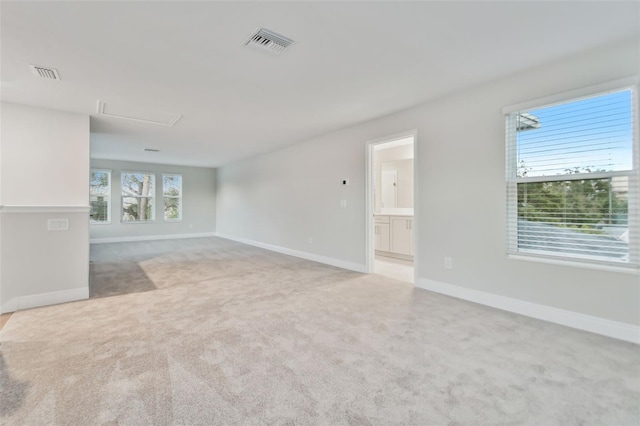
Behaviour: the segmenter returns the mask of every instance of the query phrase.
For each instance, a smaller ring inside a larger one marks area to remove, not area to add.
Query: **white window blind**
[[[637,268],[639,259],[638,180],[638,158],[636,93],[633,87],[525,110],[510,112],[506,117],[507,227],[507,245],[510,253],[578,260]]]

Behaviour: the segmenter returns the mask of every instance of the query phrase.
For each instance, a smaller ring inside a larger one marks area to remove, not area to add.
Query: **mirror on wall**
[[[389,163],[383,163],[383,168],[381,174],[381,197],[382,195],[381,206],[383,208],[397,208],[397,169],[393,168],[389,168],[385,169],[385,164]]]
[[[404,160],[388,161],[381,163],[381,203],[380,207],[385,209],[394,208],[413,208],[413,159],[402,159]]]
[[[374,189],[373,193],[374,201],[374,212],[378,213],[412,215],[414,204],[413,196],[414,188],[414,146],[413,137],[408,137],[375,145],[373,159],[373,167]]]

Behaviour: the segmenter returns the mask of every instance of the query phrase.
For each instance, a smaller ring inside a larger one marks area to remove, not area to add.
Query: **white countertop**
[[[384,209],[384,208],[379,211],[373,215],[380,216],[414,216],[414,209],[412,208],[392,208]]]

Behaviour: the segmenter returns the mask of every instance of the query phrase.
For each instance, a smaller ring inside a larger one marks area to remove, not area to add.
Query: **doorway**
[[[413,131],[367,143],[367,258],[368,272],[377,274],[401,281],[415,283],[415,263],[416,254],[415,241],[416,223],[415,216],[416,170],[415,166],[416,150],[416,133]]]

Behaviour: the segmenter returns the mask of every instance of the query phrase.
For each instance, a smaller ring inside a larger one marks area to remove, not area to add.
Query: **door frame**
[[[375,239],[373,226],[374,222],[373,218],[375,209],[373,197],[374,184],[375,180],[373,163],[374,159],[374,146],[404,138],[413,137],[414,167],[414,218],[413,222],[414,236],[414,286],[418,284],[419,245],[417,244],[419,240],[419,205],[418,188],[419,184],[418,149],[418,134],[417,129],[410,130],[367,141],[365,144],[366,169],[365,184],[365,267],[367,273],[373,273],[375,262],[375,251],[374,243]]]

